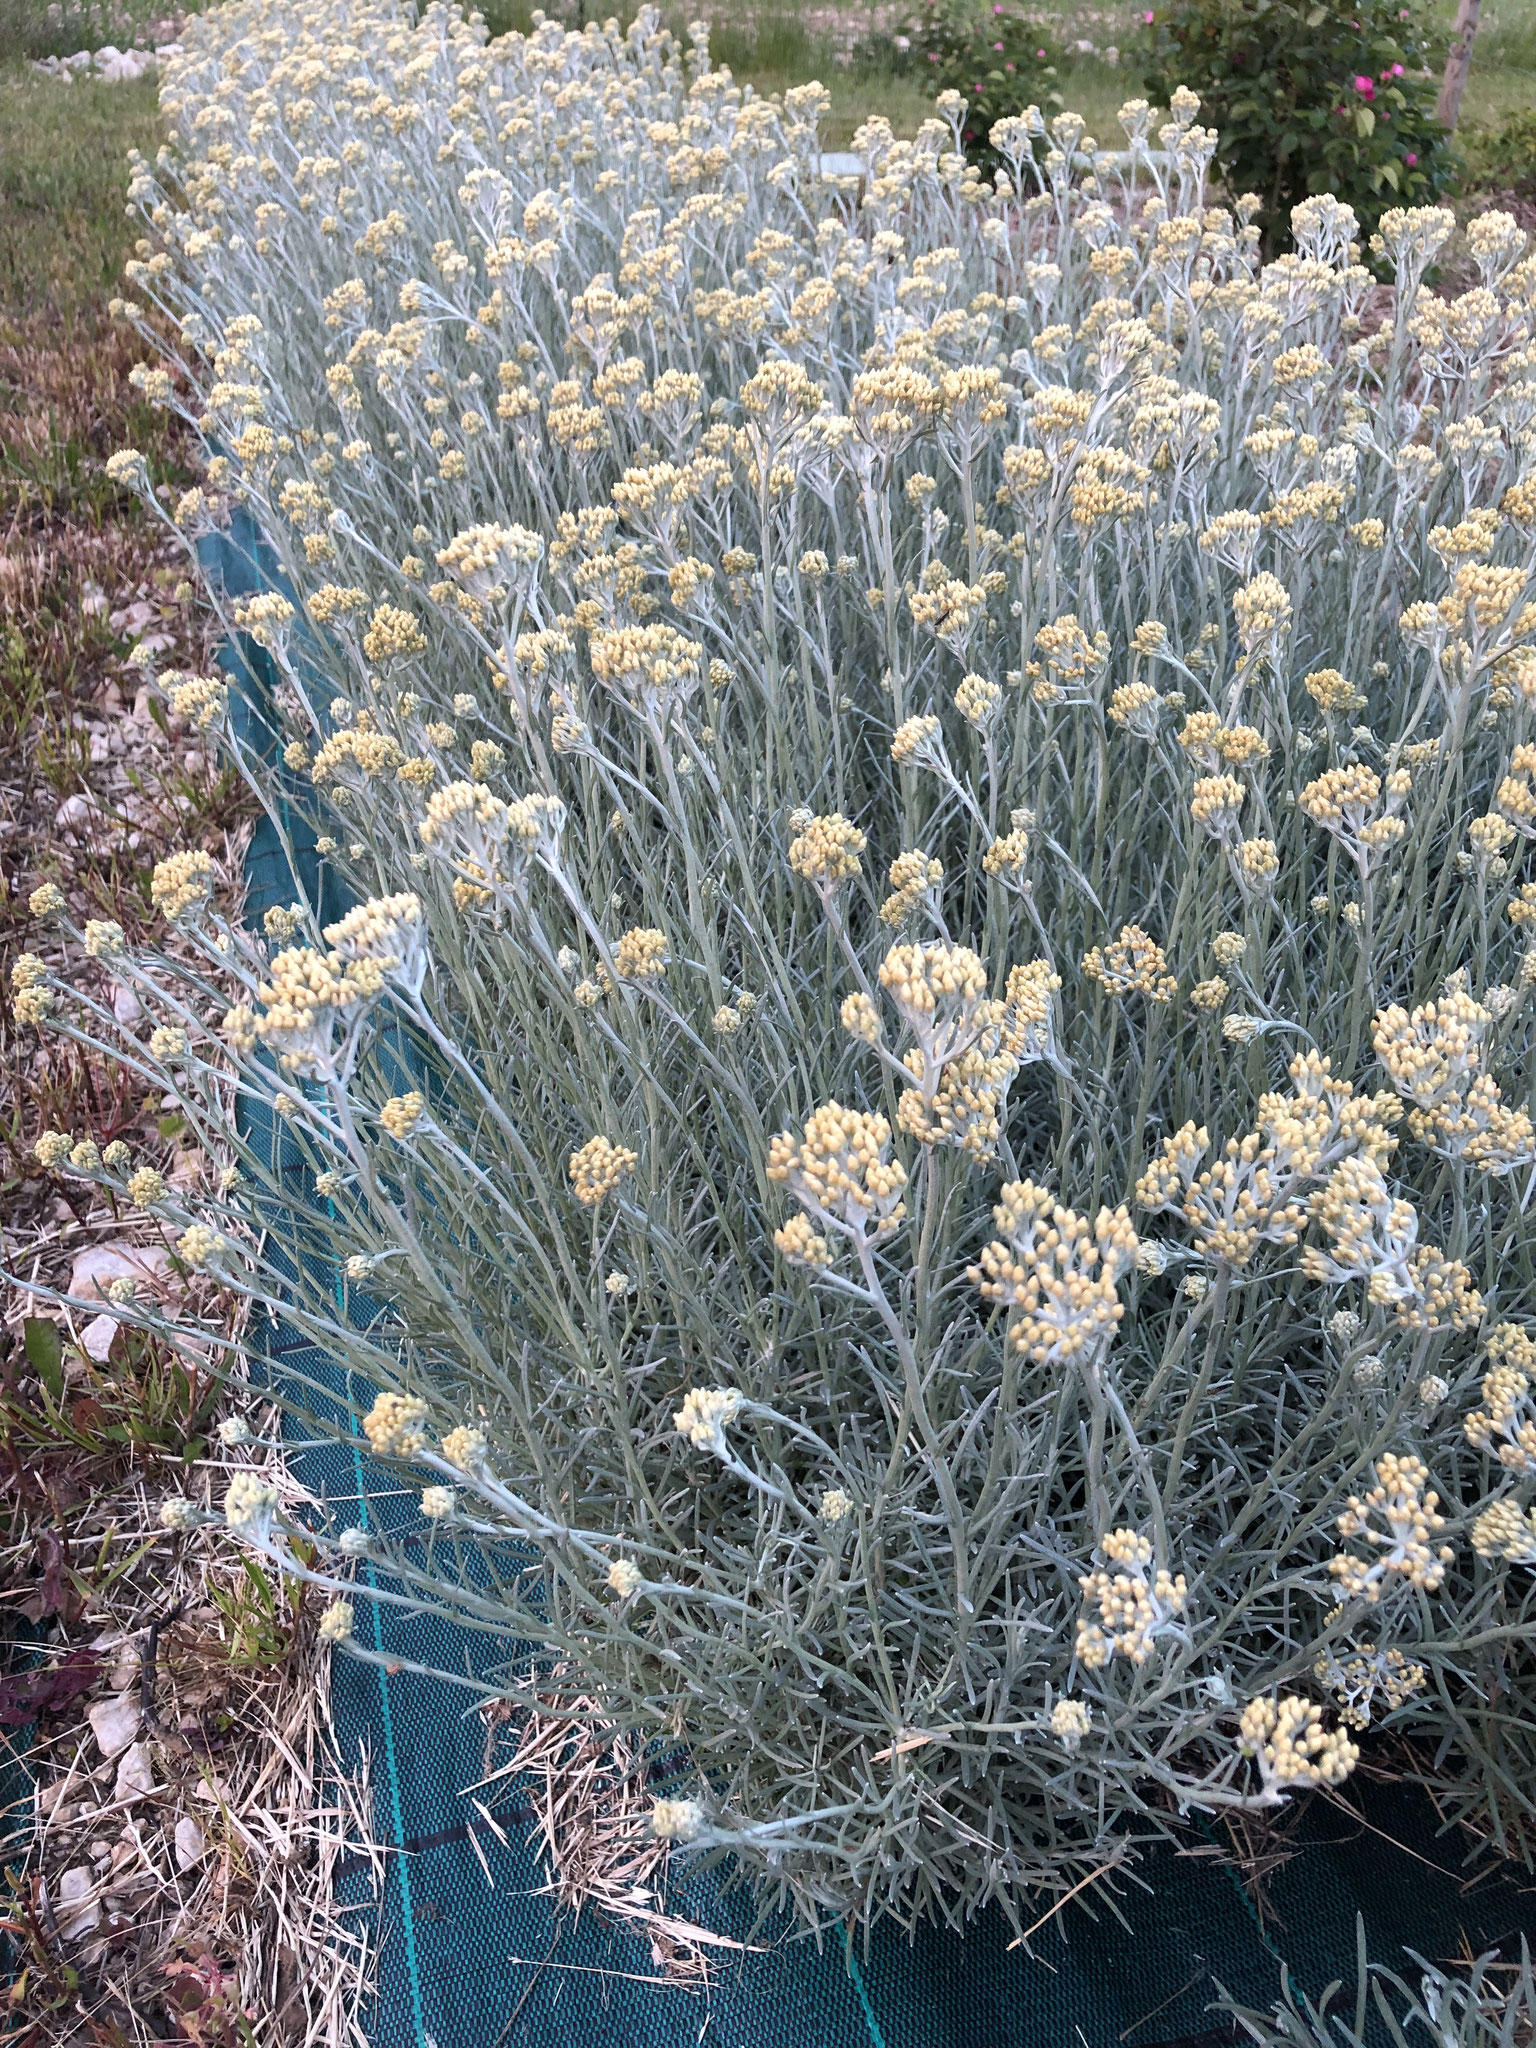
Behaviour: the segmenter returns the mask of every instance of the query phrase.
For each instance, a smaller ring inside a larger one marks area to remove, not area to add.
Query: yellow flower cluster
[[[1185,1574],[1174,1575],[1160,1565],[1149,1578],[1148,1569],[1154,1555],[1151,1541],[1130,1528],[1117,1528],[1104,1538],[1098,1550],[1111,1570],[1100,1568],[1079,1578],[1086,1610],[1078,1624],[1074,1655],[1087,1670],[1100,1670],[1118,1653],[1138,1666],[1146,1664],[1157,1638],[1174,1626],[1187,1607],[1188,1591]],[[1097,1620],[1087,1617],[1096,1608]]]
[[[624,1175],[638,1164],[638,1154],[630,1148],[615,1144],[598,1134],[570,1155],[568,1166],[569,1177],[578,1201],[588,1207],[596,1207],[617,1188]]]
[[[1487,1340],[1488,1353],[1495,1362],[1482,1381],[1483,1407],[1470,1412],[1463,1423],[1467,1440],[1477,1448],[1496,1455],[1502,1467],[1521,1478],[1536,1477],[1536,1416],[1530,1398],[1530,1371],[1536,1364],[1536,1345],[1518,1325],[1499,1325]]]
[[[712,1450],[720,1457],[726,1456],[725,1430],[735,1421],[741,1409],[744,1398],[738,1389],[711,1388],[690,1390],[673,1417],[673,1427],[696,1448]]]
[[[412,1090],[401,1096],[389,1098],[379,1109],[379,1121],[386,1131],[397,1140],[403,1140],[418,1129],[425,1112],[425,1099],[419,1091]]]
[[[1317,1679],[1338,1701],[1341,1721],[1350,1727],[1364,1730],[1370,1723],[1372,1709],[1379,1693],[1389,1714],[1411,1701],[1428,1683],[1424,1665],[1406,1658],[1398,1648],[1366,1650],[1354,1649],[1341,1659],[1330,1649],[1319,1655],[1313,1668]]]
[[[1258,1104],[1258,1129],[1226,1143],[1220,1160],[1202,1169],[1211,1141],[1208,1129],[1187,1123],[1165,1141],[1136,1184],[1136,1199],[1147,1210],[1178,1210],[1193,1229],[1195,1248],[1202,1256],[1237,1269],[1247,1266],[1262,1244],[1295,1245],[1310,1216],[1317,1215],[1327,1224],[1336,1212],[1307,1193],[1317,1182],[1357,1160],[1380,1179],[1378,1162],[1390,1156],[1394,1142],[1382,1121],[1383,1101],[1357,1097],[1351,1085],[1332,1076],[1327,1060],[1304,1054],[1291,1063],[1292,1093],[1266,1092]],[[1334,1194],[1342,1202],[1346,1183],[1340,1182]]]
[[[794,872],[826,889],[835,887],[862,872],[860,857],[866,845],[864,834],[839,812],[823,817],[809,817],[789,848],[789,863]]]
[[[1000,1237],[988,1245],[966,1275],[984,1298],[1008,1309],[1008,1344],[1033,1364],[1054,1365],[1078,1360],[1091,1368],[1107,1349],[1125,1312],[1116,1287],[1135,1264],[1138,1244],[1126,1207],[1101,1208],[1093,1222],[1059,1203],[1049,1190],[1029,1181],[1006,1183],[992,1215]]]
[[[889,883],[892,893],[881,906],[879,915],[884,922],[897,927],[905,923],[916,913],[926,897],[940,888],[943,881],[942,864],[919,851],[902,853],[889,867]]]
[[[1396,1004],[1379,1011],[1373,1022],[1373,1044],[1398,1093],[1409,1103],[1408,1128],[1418,1141],[1452,1159],[1461,1159],[1496,1174],[1536,1160],[1536,1131],[1527,1112],[1504,1106],[1497,1082],[1485,1070],[1485,1041],[1495,1022],[1491,1012],[1472,998],[1458,979],[1441,998],[1408,1011]]]
[[[377,1395],[368,1414],[362,1418],[363,1431],[376,1455],[413,1459],[426,1447],[427,1433],[425,1428],[428,1412],[426,1402],[420,1398],[386,1391]]]
[[[1295,1695],[1283,1695],[1277,1700],[1263,1697],[1250,1701],[1241,1715],[1239,1749],[1258,1763],[1266,1794],[1278,1795],[1280,1787],[1336,1786],[1346,1778],[1359,1760],[1359,1750],[1342,1731],[1324,1731],[1320,1705]]]
[[[879,1238],[894,1232],[905,1213],[906,1171],[890,1154],[891,1130],[884,1116],[843,1107],[833,1100],[814,1111],[799,1136],[783,1131],[770,1140],[767,1168],[768,1180],[786,1187],[810,1213],[861,1244],[869,1234]]]
[[[206,854],[196,849],[170,855],[156,864],[151,880],[151,902],[167,920],[174,921],[192,916],[202,910],[212,895],[214,876],[212,859]]]
[[[170,687],[170,700],[173,716],[191,723],[205,733],[223,716],[227,707],[228,686],[222,679],[205,676],[187,677],[175,682],[168,676],[162,680]]]
[[[669,946],[665,933],[656,928],[635,927],[622,934],[614,951],[615,970],[620,979],[638,981],[659,981],[665,974],[669,959]]]
[[[252,1028],[257,1038],[277,1052],[280,1066],[288,1073],[314,1073],[329,1061],[335,1027],[348,1025],[383,990],[382,972],[377,962],[364,956],[347,963],[337,953],[325,954],[307,946],[280,951],[270,962],[267,979],[256,991],[263,1009],[255,1016]]]
[[[1429,1473],[1420,1458],[1387,1453],[1373,1466],[1376,1483],[1364,1496],[1350,1495],[1347,1509],[1336,1520],[1341,1535],[1368,1542],[1377,1554],[1368,1561],[1343,1551],[1329,1561],[1329,1573],[1339,1581],[1342,1596],[1378,1603],[1388,1582],[1395,1577],[1420,1590],[1433,1593],[1443,1584],[1446,1568],[1456,1555],[1452,1546],[1432,1542],[1445,1525],[1445,1517],[1438,1512],[1439,1495],[1429,1487]]]
[[[1496,1501],[1476,1519],[1472,1539],[1477,1554],[1491,1562],[1536,1564],[1536,1508],[1523,1511],[1515,1500],[1505,1497]]]
[[[426,652],[427,641],[415,616],[399,607],[385,605],[376,609],[363,637],[363,650],[369,662],[380,663],[413,657]]]
[[[1177,978],[1170,972],[1166,954],[1141,926],[1129,923],[1107,946],[1093,948],[1085,955],[1082,965],[1084,974],[1110,994],[1121,998],[1138,994],[1151,1004],[1168,1004],[1177,990]]]
[[[1411,779],[1408,770],[1395,770],[1384,779],[1362,762],[1331,769],[1304,787],[1298,799],[1301,809],[1319,825],[1346,843],[1362,866],[1369,867],[1406,836],[1407,826],[1398,814],[1410,793]]]

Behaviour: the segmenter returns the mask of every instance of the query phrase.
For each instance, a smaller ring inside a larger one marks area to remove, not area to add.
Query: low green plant
[[[1148,12],[1145,82],[1149,95],[1165,99],[1180,84],[1200,95],[1203,118],[1218,131],[1217,160],[1230,191],[1256,193],[1267,244],[1275,247],[1288,231],[1291,208],[1310,195],[1329,192],[1351,205],[1362,224],[1370,229],[1385,208],[1428,203],[1450,186],[1455,162],[1435,114],[1439,50],[1417,0],[1409,7],[1383,0],[1175,0]]]
[[[1460,139],[1465,158],[1465,183],[1469,189],[1516,193],[1526,197],[1536,190],[1536,108],[1522,108],[1505,114],[1502,119],[1466,130]]]
[[[256,1558],[245,1556],[240,1561],[240,1572],[229,1587],[210,1581],[207,1595],[225,1623],[228,1659],[235,1667],[250,1670],[270,1670],[292,1652],[298,1643],[298,1626],[304,1602],[304,1586],[276,1571],[269,1573]]]

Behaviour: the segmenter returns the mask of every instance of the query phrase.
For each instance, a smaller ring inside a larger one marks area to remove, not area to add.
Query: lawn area
[[[65,86],[16,66],[0,73],[0,324],[43,315],[68,327],[93,318],[116,289],[123,260],[131,247],[132,229],[124,214],[124,155],[131,146],[154,151],[159,135],[155,81],[150,77],[129,83],[83,82]]]

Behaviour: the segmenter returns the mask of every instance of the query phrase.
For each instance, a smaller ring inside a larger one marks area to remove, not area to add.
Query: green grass
[[[1462,125],[1469,127],[1497,121],[1508,113],[1536,107],[1536,0],[1486,0],[1474,52],[1473,66],[1462,110]],[[1448,24],[1454,13],[1448,5],[1442,10]]]
[[[67,328],[98,317],[107,298],[119,289],[122,264],[132,247],[134,228],[125,216],[125,153],[131,145],[153,153],[160,139],[155,82],[62,84],[18,68],[0,72],[0,327],[44,315]]]

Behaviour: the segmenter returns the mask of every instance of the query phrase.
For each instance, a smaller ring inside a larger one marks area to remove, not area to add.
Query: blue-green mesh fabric
[[[715,2048],[1161,2048],[1211,2034],[1217,1983],[1251,2007],[1276,1999],[1282,1963],[1310,1996],[1356,1972],[1356,1915],[1363,1915],[1371,1958],[1400,1966],[1404,1947],[1447,1961],[1536,1934],[1536,1887],[1520,1872],[1467,1880],[1464,1839],[1439,1835],[1431,1802],[1417,1788],[1352,1781],[1345,1800],[1314,1799],[1295,1829],[1296,1855],[1266,1879],[1263,1923],[1216,1842],[1192,1831],[1188,1853],[1159,1848],[1055,1914],[1027,1954],[1011,1948],[1002,1915],[985,1911],[961,1934],[930,1926],[910,1941],[886,1924],[853,1951],[835,1937],[818,1946],[782,1920],[757,1933],[767,1952],[722,1960],[706,1997],[655,1986],[648,1942],[592,1913],[577,1920],[540,1895],[545,1876],[530,1849],[524,1788],[504,1780],[484,1793],[501,1833],[484,1823],[463,1793],[486,1773],[486,1731],[461,1690],[335,1656],[331,1703],[344,1757],[370,1756],[376,1838],[390,1847],[382,1896],[363,1858],[341,1870],[340,1899],[374,1919],[380,1944],[378,1993],[367,2022],[373,2048],[694,2048],[701,2039]],[[353,1445],[294,1450],[298,1477],[347,1521],[419,1531],[413,1496],[369,1460],[353,1426]],[[296,876],[270,823],[257,832],[248,859],[248,920],[302,892],[329,918],[343,907],[305,829],[291,818]],[[464,1669],[486,1643],[440,1621],[360,1604],[360,1628],[378,1651],[447,1669]],[[668,1911],[745,1941],[752,1930],[751,1900],[716,1869],[672,1882]],[[204,561],[233,595],[275,582],[254,530],[244,519],[205,546]],[[270,1369],[327,1385],[350,1413],[369,1406],[372,1388],[347,1389],[321,1356],[279,1325],[265,1333]],[[255,739],[272,679],[261,651],[234,646],[223,657]],[[248,1135],[282,1166],[282,1134],[252,1115]]]

